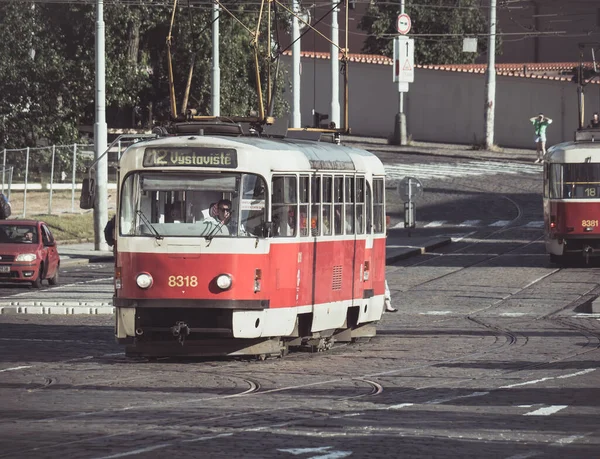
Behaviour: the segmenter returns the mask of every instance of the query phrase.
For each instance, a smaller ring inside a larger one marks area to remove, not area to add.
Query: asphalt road
[[[541,172],[489,173],[483,176],[463,175],[423,179],[426,190],[418,206],[418,234],[450,235],[454,242],[432,253],[397,262],[387,272],[397,314],[386,314],[378,327],[378,336],[368,342],[340,345],[325,353],[296,353],[262,362],[228,359],[151,361],[126,359],[112,337],[111,315],[0,315],[0,457],[59,457],[80,458],[155,457],[291,458],[488,457],[516,458],[547,457],[595,458],[600,452],[600,317],[589,313],[589,303],[600,294],[598,266],[578,266],[562,269],[550,264],[543,247],[541,227]],[[101,264],[87,270],[71,268],[62,275],[63,285],[76,285],[74,298],[85,299],[110,286],[111,266]],[[402,221],[402,202],[388,189],[388,208],[396,224]],[[447,159],[429,158],[427,164],[441,171]],[[399,163],[425,164],[421,158],[397,156]]]

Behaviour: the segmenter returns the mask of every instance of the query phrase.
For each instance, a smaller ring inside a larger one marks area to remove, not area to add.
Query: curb
[[[96,307],[82,306],[8,306],[6,307],[0,307],[0,315],[19,315],[23,314],[38,315],[113,315],[116,309],[112,306],[100,306]]]
[[[62,255],[61,258],[61,267],[79,265],[83,265],[91,263],[99,263],[114,262],[114,256],[101,256],[83,257],[75,256],[77,257],[72,257],[68,255]]]
[[[396,250],[400,252],[395,254],[386,257],[386,265],[391,264],[397,261],[409,258],[423,254],[429,252],[438,248],[449,244],[452,242],[451,238],[440,238],[438,241],[426,244],[422,246],[406,246],[402,247],[392,248],[391,251]]]

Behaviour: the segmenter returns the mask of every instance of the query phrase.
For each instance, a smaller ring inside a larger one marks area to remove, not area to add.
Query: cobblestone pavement
[[[263,362],[233,359],[127,359],[113,340],[111,315],[0,315],[0,398],[3,414],[0,420],[0,457],[96,458],[139,457],[299,458],[480,457],[526,458],[535,457],[596,457],[600,448],[600,316],[590,312],[590,304],[600,293],[598,266],[579,266],[561,270],[549,263],[541,242],[541,229],[523,224],[526,219],[538,220],[540,211],[535,178],[519,176],[509,182],[504,178],[489,178],[482,184],[456,179],[429,192],[420,212],[424,219],[449,221],[458,210],[462,222],[472,212],[507,221],[502,227],[479,227],[466,232],[448,224],[423,230],[423,236],[461,232],[454,242],[417,257],[398,260],[386,270],[398,313],[384,315],[375,338],[368,342],[342,344],[325,353],[296,353]],[[88,272],[90,280],[107,278],[108,267]]]

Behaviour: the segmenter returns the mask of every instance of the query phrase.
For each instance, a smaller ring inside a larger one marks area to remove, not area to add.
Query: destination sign
[[[171,166],[178,167],[184,167],[188,166],[197,167],[212,167],[233,168],[237,168],[237,153],[235,149],[227,148],[197,147],[161,147],[157,148],[153,147],[145,148],[143,162],[143,167],[166,167]]]

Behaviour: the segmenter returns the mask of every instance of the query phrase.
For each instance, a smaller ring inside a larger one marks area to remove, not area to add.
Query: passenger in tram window
[[[169,213],[169,219],[166,223],[181,223],[182,218],[181,213],[181,209],[175,205],[173,205],[170,210]]]
[[[596,111],[593,115],[592,120],[591,118],[590,123],[588,126],[588,128],[600,128],[600,120],[599,115]]]
[[[211,217],[216,219],[218,216],[218,204],[219,203],[215,202],[210,204],[210,206],[206,209],[202,210],[201,215],[202,215],[202,219],[205,219]]]
[[[534,130],[536,146],[537,158],[534,163],[539,163],[543,161],[543,158],[546,152],[545,146],[546,144],[546,130],[548,126],[552,123],[552,119],[545,117],[541,112],[537,116],[530,118],[530,122],[533,124]]]
[[[384,297],[385,311],[388,312],[396,312],[399,310],[396,308],[392,307],[391,302],[391,293],[388,284],[387,280],[385,280],[385,292]]]
[[[300,214],[300,235],[303,236],[307,236],[308,234],[307,221],[307,216],[305,212],[301,211]]]
[[[319,220],[318,216],[319,212],[319,207],[314,205],[311,209],[311,235],[314,236],[318,236],[319,234]]]
[[[296,224],[297,220],[296,215],[296,210],[295,206],[290,206],[288,210],[288,217],[286,225],[286,231],[285,235],[288,236],[295,236],[296,234]]]
[[[217,212],[216,216],[210,216],[202,220],[205,221],[211,221],[218,225],[227,225],[230,221],[232,213],[232,204],[230,200],[226,199],[221,199],[217,204]]]
[[[282,214],[286,211],[285,208],[280,208],[277,214],[274,213],[273,217],[274,229],[274,237],[281,237],[292,237],[296,235],[296,206],[290,206],[287,210],[287,219],[284,221],[279,214]]]

